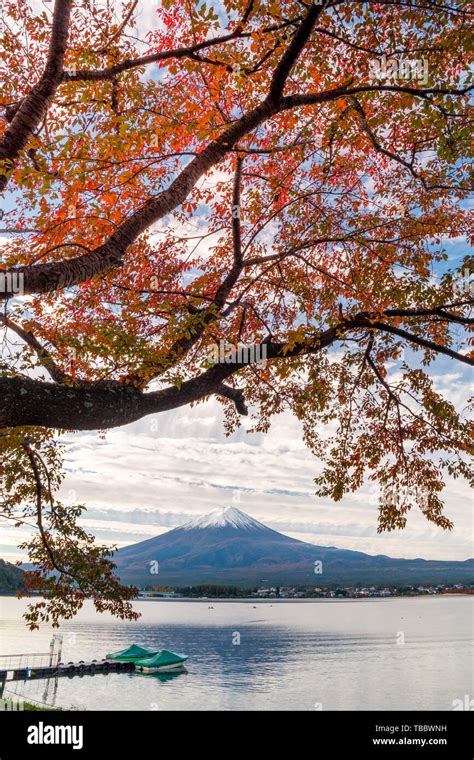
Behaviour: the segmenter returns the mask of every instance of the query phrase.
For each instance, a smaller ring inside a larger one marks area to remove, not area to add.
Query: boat
[[[112,653],[106,654],[106,659],[128,662],[135,662],[139,659],[149,658],[155,655],[159,654],[159,650],[154,649],[136,644],[131,644],[128,648]]]
[[[187,655],[174,653],[167,650],[162,650],[153,656],[149,656],[138,660],[134,660],[135,664],[135,671],[143,673],[155,673],[171,671],[182,669],[188,657]]]

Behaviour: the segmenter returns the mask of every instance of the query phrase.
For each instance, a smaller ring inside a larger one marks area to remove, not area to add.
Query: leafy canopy
[[[98,607],[131,617],[130,591],[114,580],[107,552],[77,525],[83,506],[65,507],[53,495],[61,480],[57,430],[105,429],[216,395],[226,407],[226,432],[234,430],[250,405],[257,430],[266,432],[274,415],[289,409],[302,421],[305,441],[324,465],[316,493],[339,500],[368,478],[380,485],[379,530],[402,528],[413,505],[441,528],[452,528],[440,498],[446,475],[467,477],[471,432],[463,414],[436,390],[429,368],[437,360],[472,365],[473,358],[466,348],[472,298],[467,281],[447,268],[446,240],[465,237],[471,228],[466,202],[472,186],[470,159],[468,5],[463,3],[330,0],[326,2],[227,0],[213,3],[162,0],[151,30],[137,31],[136,22],[147,4],[56,0],[53,11],[34,12],[25,1],[5,0],[2,7],[2,119],[0,123],[0,188],[4,190],[4,224],[12,231],[1,249],[3,351],[0,377],[3,514],[19,524],[34,523],[39,531],[23,546],[38,569],[29,580],[47,599],[30,613],[29,623],[72,615],[89,594]],[[265,364],[209,361],[214,346],[222,342],[265,346]]]

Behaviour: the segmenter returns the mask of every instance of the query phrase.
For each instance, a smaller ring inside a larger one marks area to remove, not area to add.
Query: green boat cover
[[[158,650],[135,644],[131,644],[128,648],[114,653],[110,653],[106,655],[107,659],[126,661],[135,661],[139,658],[145,658],[158,654]]]
[[[134,660],[136,666],[140,666],[149,668],[160,667],[164,667],[184,662],[188,659],[188,656],[174,653],[167,650],[163,650],[153,656],[144,658],[138,660]]]

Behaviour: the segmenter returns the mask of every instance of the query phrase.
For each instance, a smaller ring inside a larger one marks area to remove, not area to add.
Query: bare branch
[[[38,341],[31,331],[27,331],[4,314],[0,312],[0,323],[15,333],[29,346],[35,351],[41,364],[48,372],[52,379],[59,383],[63,383],[68,379],[68,375],[64,372],[56,365],[47,349]]]

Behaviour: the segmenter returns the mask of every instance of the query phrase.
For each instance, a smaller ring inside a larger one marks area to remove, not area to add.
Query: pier
[[[11,681],[23,681],[31,679],[48,679],[52,678],[81,676],[86,674],[91,675],[98,673],[105,675],[109,673],[126,672],[131,672],[135,670],[135,663],[112,660],[105,658],[98,660],[70,662],[61,662],[62,648],[62,636],[57,634],[52,637],[49,651],[40,653],[0,655],[0,699],[6,682]]]
[[[45,665],[31,666],[27,664],[20,667],[7,668],[3,667],[0,670],[0,683],[7,681],[60,677],[70,677],[87,674],[92,675],[96,673],[106,674],[114,672],[131,672],[135,670],[134,663],[103,659],[99,660],[60,663],[56,665]]]

